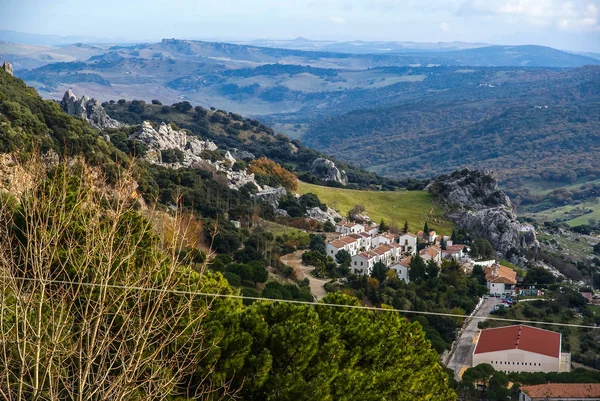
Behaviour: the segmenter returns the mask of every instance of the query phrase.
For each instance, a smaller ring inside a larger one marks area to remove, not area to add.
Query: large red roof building
[[[482,330],[473,353],[473,366],[482,363],[489,363],[497,370],[508,372],[557,372],[561,370],[561,334],[559,333],[524,325],[509,326]]]

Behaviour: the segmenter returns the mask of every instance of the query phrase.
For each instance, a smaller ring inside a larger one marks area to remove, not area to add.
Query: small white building
[[[379,232],[379,226],[377,225],[373,225],[375,226],[369,226],[365,227],[365,232],[372,236],[374,236],[378,234]]]
[[[372,240],[372,236],[367,232],[362,232],[357,234],[360,236],[360,246],[361,250],[366,251],[371,250],[373,247]]]
[[[514,325],[505,327],[486,329],[481,331],[474,349],[472,367],[484,363],[492,365],[496,371],[513,372],[559,372],[561,364],[561,333],[554,332],[523,325]]]
[[[372,246],[375,247],[388,244],[395,242],[395,238],[393,234],[389,233],[382,233],[375,235],[372,239]]]
[[[361,224],[349,222],[340,222],[335,224],[335,231],[343,235],[347,235],[352,234],[363,232],[365,231],[365,227]]]
[[[401,279],[407,283],[410,281],[409,276],[410,263],[412,258],[411,257],[407,257],[396,262],[391,265],[390,269],[394,270],[398,278]]]
[[[340,250],[344,250],[350,253],[351,256],[355,255],[359,252],[360,246],[360,239],[354,238],[354,235],[348,235],[329,242],[326,246],[326,252],[327,256],[335,257]]]
[[[403,247],[402,253],[405,253],[415,255],[417,248],[417,235],[408,232],[399,235],[398,240],[398,244]]]
[[[426,262],[430,260],[433,260],[438,266],[441,265],[442,255],[441,250],[437,245],[433,245],[421,250],[419,253],[422,259]]]
[[[378,255],[370,251],[366,251],[352,257],[352,260],[350,269],[352,273],[356,274],[360,274],[371,275],[373,267],[378,260]]]
[[[456,245],[449,244],[451,245],[446,245],[446,249],[441,251],[442,253],[442,258],[447,259],[453,259],[457,261],[464,261],[468,258],[468,254],[464,252],[466,246],[462,244],[454,244]]]
[[[497,294],[506,295],[514,295],[516,282],[516,272],[508,267],[497,264],[492,265],[484,268],[486,283],[489,293],[493,295]]]

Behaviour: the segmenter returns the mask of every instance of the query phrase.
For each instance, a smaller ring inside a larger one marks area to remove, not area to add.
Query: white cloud
[[[448,23],[447,22],[443,22],[439,24],[439,29],[444,32],[448,32],[450,29],[450,27]]]
[[[562,30],[600,30],[600,25],[598,19],[598,4],[600,0],[572,0],[568,1],[554,0],[466,0],[463,4],[460,11],[460,15],[470,15],[474,14],[503,16],[507,18],[515,18],[522,22],[538,25],[554,26]]]
[[[336,24],[344,24],[345,22],[345,20],[341,17],[337,16],[333,16],[329,18],[329,22],[330,21]]]

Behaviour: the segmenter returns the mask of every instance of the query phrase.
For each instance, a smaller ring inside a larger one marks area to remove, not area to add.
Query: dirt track
[[[327,294],[323,285],[329,281],[315,278],[308,273],[315,268],[312,266],[306,266],[302,264],[301,257],[303,250],[298,250],[293,253],[282,256],[281,261],[294,269],[299,279],[308,278],[311,292],[316,299],[319,300],[324,298]]]

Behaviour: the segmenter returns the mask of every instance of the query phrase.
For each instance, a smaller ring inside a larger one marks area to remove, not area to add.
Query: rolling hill
[[[302,138],[308,145],[357,164],[372,171],[389,176],[429,177],[464,167],[492,169],[511,193],[526,198],[530,195],[528,187],[532,183],[554,183],[555,187],[596,179],[600,173],[600,90],[600,68],[591,66],[573,70],[537,72],[511,72],[501,71],[478,84],[476,80],[452,87],[450,80],[439,91],[426,93],[412,99],[407,96],[401,105],[358,110],[329,118],[324,118],[312,125]]]

